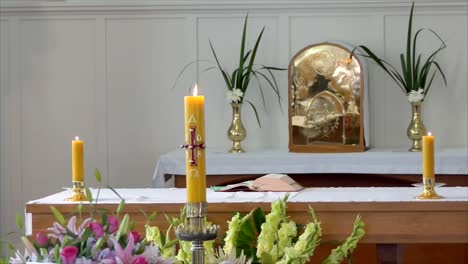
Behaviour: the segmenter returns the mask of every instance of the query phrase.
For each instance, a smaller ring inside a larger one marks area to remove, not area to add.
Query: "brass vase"
[[[426,134],[426,129],[423,123],[422,118],[421,112],[422,102],[413,102],[411,103],[412,109],[412,117],[411,122],[407,130],[407,134],[408,138],[412,141],[412,144],[409,150],[411,152],[417,152],[422,150],[422,136]]]
[[[229,152],[234,153],[242,153],[246,151],[241,147],[241,141],[245,139],[247,134],[242,122],[241,115],[242,103],[231,103],[232,109],[232,121],[230,126],[227,132],[228,137],[233,143],[232,147],[229,151]]]

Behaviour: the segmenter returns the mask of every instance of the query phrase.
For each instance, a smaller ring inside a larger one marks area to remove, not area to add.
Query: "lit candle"
[[[434,174],[434,136],[432,136],[430,132],[429,132],[427,136],[423,136],[423,143],[422,147],[423,155],[423,178],[430,178],[434,179],[435,175]]]
[[[204,97],[197,95],[197,86],[195,85],[193,92],[193,96],[184,96],[185,114],[185,143],[184,147],[186,148],[186,176],[187,198],[187,203],[198,203],[206,201],[206,179],[205,156],[204,144],[205,142],[204,111]]]
[[[76,135],[75,140],[72,141],[72,181],[76,181],[83,182],[84,180],[84,162],[83,158],[84,142],[77,137]]]

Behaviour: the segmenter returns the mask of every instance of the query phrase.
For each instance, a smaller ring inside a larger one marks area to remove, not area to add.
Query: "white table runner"
[[[422,174],[422,154],[418,152],[410,152],[406,150],[372,149],[365,152],[351,153],[292,153],[284,149],[252,151],[242,154],[230,154],[225,150],[219,151],[207,149],[206,160],[207,175],[228,175],[282,173],[290,174],[333,173],[387,174]],[[468,174],[468,149],[436,149],[435,156],[435,174]],[[179,149],[161,156],[156,166],[153,178],[153,187],[174,187],[172,182],[165,183],[164,175],[185,175],[185,150]]]

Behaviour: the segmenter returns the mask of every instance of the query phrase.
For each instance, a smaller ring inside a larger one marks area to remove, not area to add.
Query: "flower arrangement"
[[[166,258],[162,256],[161,247],[157,245],[150,232],[144,237],[134,230],[134,223],[130,223],[130,218],[127,213],[119,223],[118,218],[124,207],[125,201],[115,190],[108,186],[121,200],[115,214],[105,210],[101,210],[97,208],[102,179],[99,170],[95,169],[95,177],[99,185],[96,200],[93,199],[90,189],[86,187],[86,194],[90,208],[90,217],[80,220],[81,224],[77,227],[77,216],[72,216],[67,224],[63,215],[54,207],[50,208],[56,220],[51,227],[36,234],[36,240],[32,242],[22,235],[21,240],[25,247],[24,253],[17,251],[9,259],[9,263],[45,262],[45,263],[82,264],[102,263],[107,264],[158,264],[175,263],[176,259],[172,257]],[[83,205],[81,202],[76,209],[81,219]],[[147,217],[147,225],[156,217],[156,212]],[[17,216],[17,225],[21,230],[23,225]],[[98,212],[100,217],[95,217]]]
[[[366,53],[362,55],[371,59],[386,72],[406,95],[408,99],[411,103],[415,103],[422,102],[428,93],[437,72],[441,73],[445,86],[447,85],[446,78],[439,64],[436,60],[436,55],[444,49],[446,48],[445,43],[437,33],[431,29],[425,28],[418,29],[414,36],[412,36],[412,27],[414,3],[413,1],[411,8],[409,18],[407,34],[406,56],[402,52],[400,55],[401,69],[401,73],[393,66],[385,60],[380,58],[367,47],[363,45],[358,46]],[[440,47],[431,53],[426,59],[422,59],[422,54],[417,54],[416,51],[418,36],[425,30],[431,32],[441,43]],[[350,56],[354,54],[354,49]],[[433,66],[435,68],[432,72]]]
[[[286,204],[288,197],[287,196],[272,203],[270,213],[265,215],[261,209],[255,209],[245,216],[241,217],[239,213],[235,214],[228,223],[229,227],[225,237],[223,250],[225,254],[230,254],[241,251],[255,263],[271,264],[276,263],[284,264],[291,263],[307,263],[313,255],[315,250],[320,243],[322,232],[321,224],[317,219],[312,208],[310,210],[312,221],[303,227],[301,227],[288,217],[286,211]],[[344,259],[349,258],[351,254],[358,242],[365,234],[364,225],[359,215],[355,221],[353,230],[351,234],[343,243],[333,250],[330,254],[322,263],[330,264],[335,263],[341,263]]]
[[[156,216],[156,211],[146,218],[145,235],[134,231],[135,223],[131,222],[128,214],[124,215],[119,223],[119,214],[123,211],[124,199],[114,214],[107,211],[99,212],[100,217],[96,219],[95,215],[98,210],[94,206],[92,198],[89,198],[93,210],[92,216],[83,220],[77,226],[77,216],[72,216],[67,224],[63,215],[56,208],[50,207],[56,220],[49,229],[37,233],[35,241],[31,241],[23,235],[21,239],[25,247],[24,254],[18,250],[7,260],[11,263],[41,262],[71,264],[91,264],[95,263],[114,264],[142,264],[191,263],[190,242],[171,239],[171,231],[179,225],[186,222],[185,211],[182,209],[179,217],[166,218],[170,225],[164,235],[159,227],[150,225]],[[287,196],[272,203],[271,212],[266,215],[261,209],[255,209],[245,216],[235,213],[229,222],[223,245],[215,245],[215,241],[205,241],[205,257],[206,263],[240,264],[261,263],[265,264],[282,263],[306,263],[313,256],[315,248],[319,245],[322,232],[321,224],[316,217],[314,211],[310,209],[312,221],[303,227],[299,226],[287,216],[286,209]],[[344,259],[349,258],[358,241],[365,235],[364,224],[358,215],[354,224],[354,228],[351,234],[343,243],[333,250],[323,263],[328,264],[341,263]],[[82,213],[80,205],[77,211],[80,218]]]
[[[22,241],[25,246],[25,253],[16,252],[15,256],[10,258],[10,263],[44,262],[49,263],[77,264],[105,263],[109,264],[116,263],[142,264],[147,263],[175,263],[175,258],[164,258],[161,254],[160,250],[153,241],[141,237],[141,235],[135,231],[131,231],[129,227],[129,216],[126,214],[119,225],[116,216],[111,216],[107,217],[103,214],[100,222],[92,218],[88,218],[82,221],[82,223],[76,228],[76,216],[71,217],[67,225],[57,222],[45,232],[36,233],[36,242],[30,242],[26,237],[22,237]]]

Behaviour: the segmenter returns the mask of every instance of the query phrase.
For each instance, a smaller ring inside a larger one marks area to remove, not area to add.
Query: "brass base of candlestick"
[[[179,225],[176,229],[175,232],[178,239],[192,242],[191,253],[192,251],[192,263],[197,264],[204,264],[204,250],[203,241],[213,240],[216,239],[219,229],[219,225],[211,225],[205,226],[205,219],[207,212],[207,203],[186,203],[186,215],[188,219],[188,225],[184,224]]]
[[[435,180],[433,179],[429,179],[425,178],[427,179],[423,179],[423,193],[422,193],[415,198],[420,199],[439,199],[444,198],[444,197],[437,194],[435,190]]]
[[[88,201],[87,197],[84,192],[84,182],[82,181],[73,181],[73,186],[72,190],[73,192],[71,197],[65,199],[65,201],[79,202],[80,201]]]

